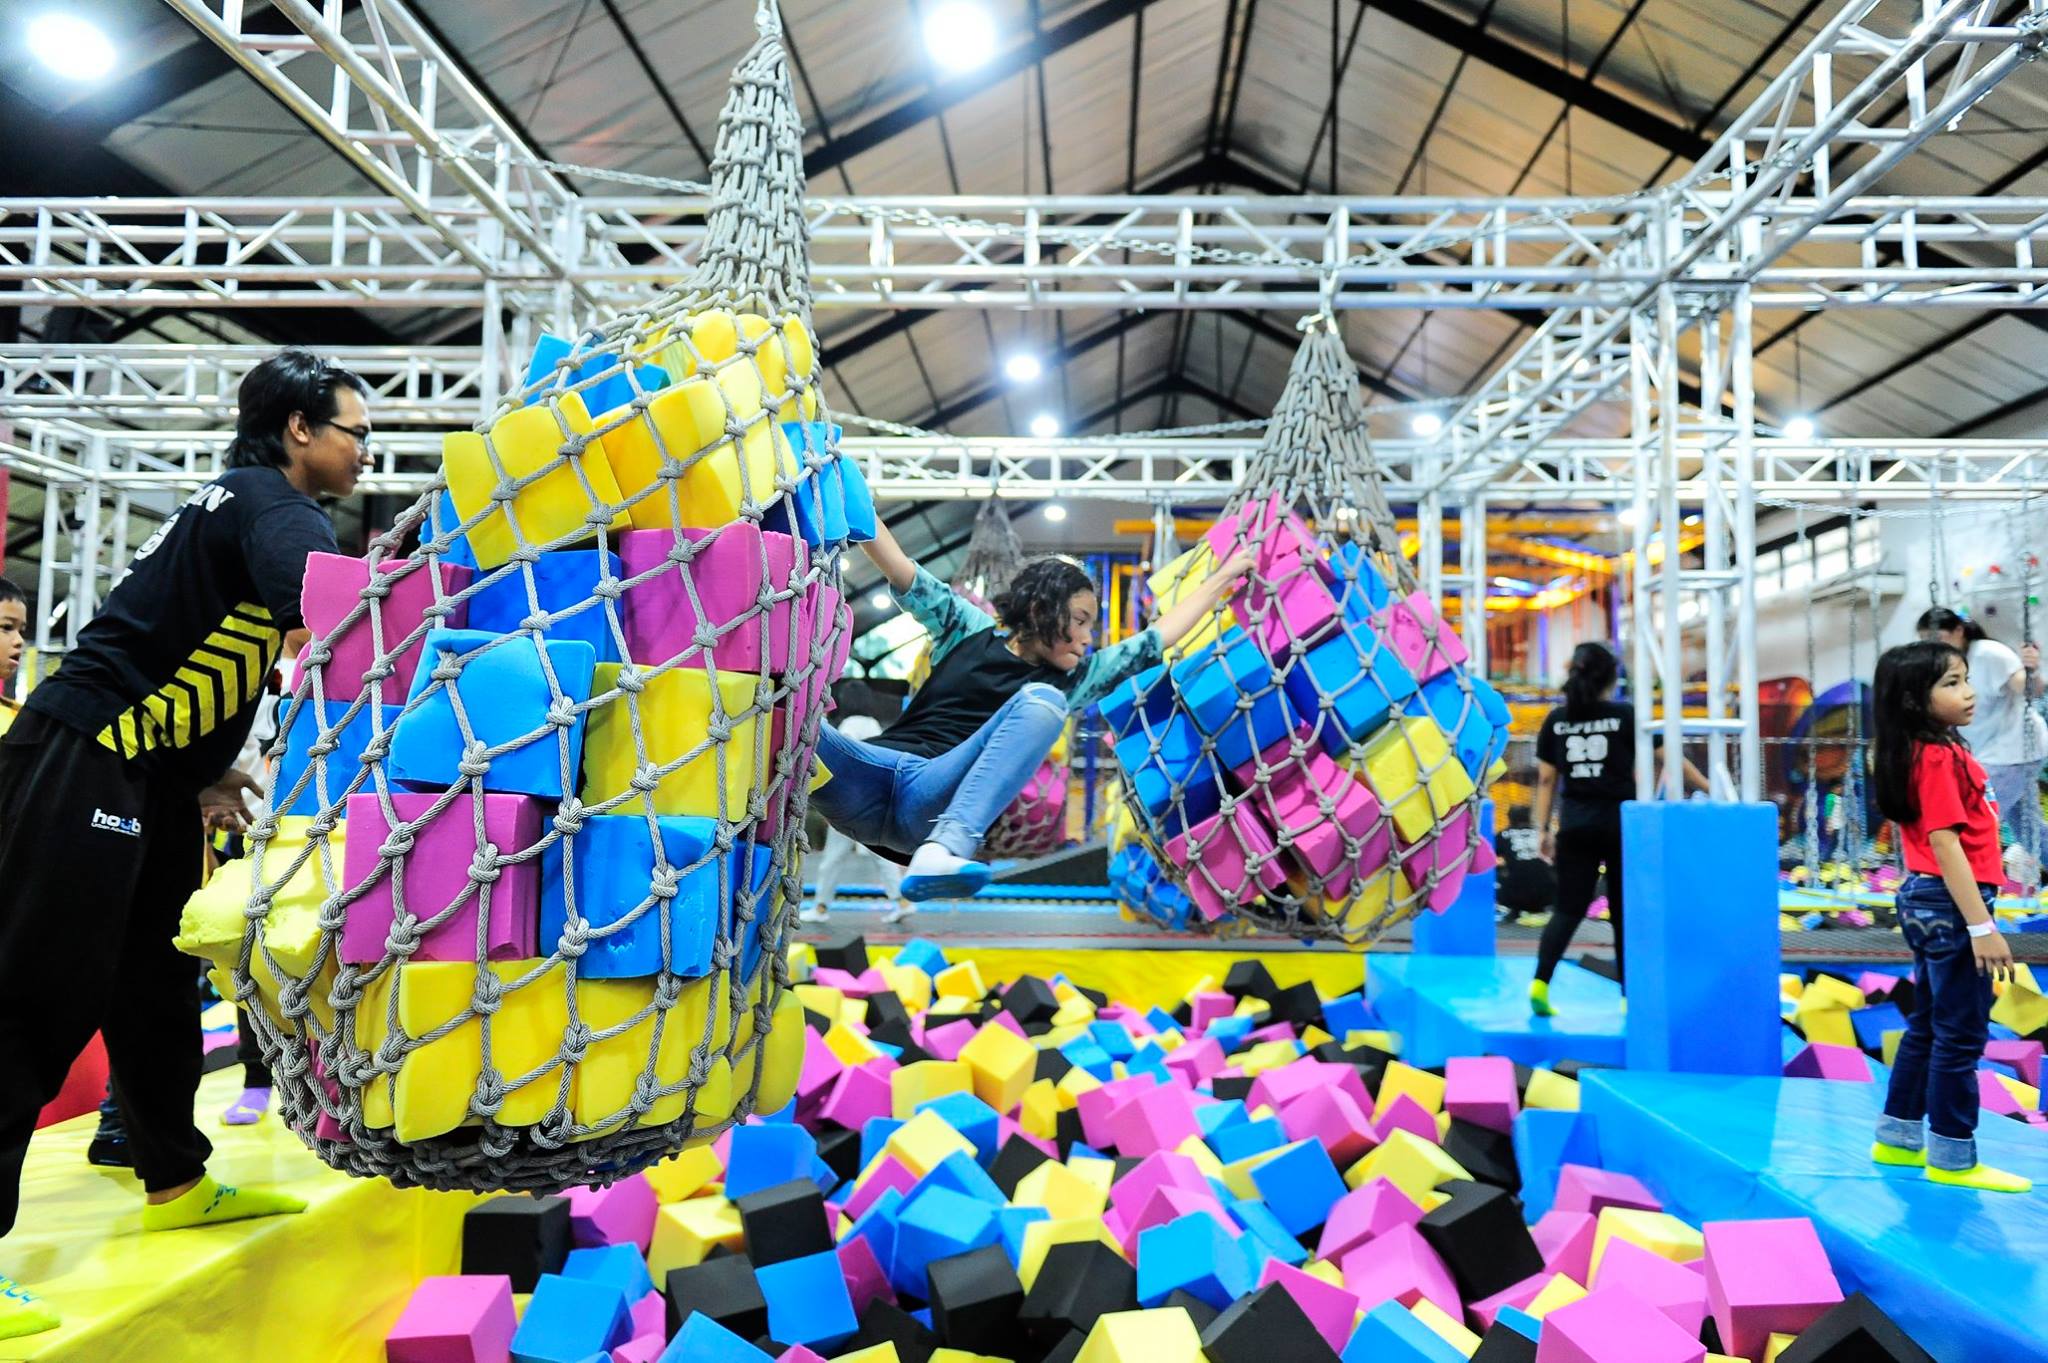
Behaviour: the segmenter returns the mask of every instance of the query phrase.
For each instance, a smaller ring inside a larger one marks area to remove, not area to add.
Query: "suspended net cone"
[[[613,1180],[791,1099],[805,1032],[784,961],[827,684],[843,667],[850,635],[836,555],[846,540],[873,534],[873,507],[856,467],[838,459],[810,330],[800,135],[775,16],[767,9],[720,120],[708,245],[693,275],[675,290],[573,342],[543,337],[522,390],[445,445],[443,477],[361,561],[316,555],[304,590],[310,645],[273,754],[272,802],[246,859],[219,874],[186,908],[180,945],[215,962],[227,993],[249,1011],[275,1075],[281,1118],[331,1166],[440,1189],[553,1188]]]
[[[1482,793],[1507,742],[1508,710],[1490,686],[1470,673],[1461,639],[1421,593],[1400,545],[1369,443],[1356,372],[1330,320],[1312,322],[1247,478],[1203,541],[1155,572],[1149,585],[1162,612],[1242,550],[1255,561],[1234,595],[1172,650],[1163,664],[1134,678],[1102,703],[1137,833],[1205,921],[1239,919],[1295,937],[1365,942],[1421,911],[1441,911],[1455,901],[1466,874],[1492,866],[1491,833],[1480,820]]]

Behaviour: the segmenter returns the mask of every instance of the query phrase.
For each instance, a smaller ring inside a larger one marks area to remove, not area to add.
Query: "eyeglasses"
[[[352,426],[329,420],[316,423],[331,427],[352,437],[363,452],[369,453],[372,428]]]

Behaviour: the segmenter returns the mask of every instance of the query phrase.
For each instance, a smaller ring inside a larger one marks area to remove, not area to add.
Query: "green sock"
[[[1926,1163],[1925,1150],[1894,1145],[1878,1140],[1872,1147],[1872,1158],[1874,1162],[1882,1165],[1908,1167],[1924,1167]]]
[[[1555,1014],[1549,998],[1549,982],[1540,979],[1532,980],[1530,988],[1530,1002],[1532,1014],[1541,1017],[1549,1017]]]
[[[57,1313],[4,1274],[0,1274],[0,1340],[35,1334],[57,1328],[62,1322]]]
[[[194,1188],[170,1202],[144,1206],[142,1217],[144,1230],[158,1231],[229,1222],[242,1219],[303,1212],[307,1205],[301,1198],[265,1189],[244,1189],[218,1183],[206,1175]]]
[[[1929,1181],[1939,1184],[1992,1192],[2023,1193],[2032,1189],[2032,1180],[1980,1163],[1967,1170],[1946,1170],[1930,1166],[1925,1171],[1925,1176]]]

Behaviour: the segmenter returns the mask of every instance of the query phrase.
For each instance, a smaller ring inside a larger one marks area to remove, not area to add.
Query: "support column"
[[[1412,952],[1417,955],[1494,956],[1496,951],[1497,872],[1491,868],[1483,872],[1467,874],[1457,900],[1440,914],[1426,911],[1415,916]],[[1476,813],[1483,836],[1490,837],[1495,824],[1495,809],[1492,800],[1481,800]]]

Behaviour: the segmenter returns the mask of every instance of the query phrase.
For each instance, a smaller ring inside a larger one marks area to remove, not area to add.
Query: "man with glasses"
[[[200,883],[203,827],[242,828],[250,778],[233,768],[272,666],[306,641],[299,600],[307,555],[337,550],[333,527],[315,498],[350,496],[368,461],[370,426],[364,383],[350,372],[302,351],[286,350],[257,366],[243,382],[227,472],[195,493],[145,544],[54,675],[37,687],[0,744],[0,1236],[15,1222],[23,1161],[35,1120],[95,1031],[102,1033],[144,1198],[142,1229],[156,1231],[303,1210],[298,1198],[219,1184],[205,1174],[210,1145],[193,1121],[201,1063],[196,964],[171,946],[183,904]],[[0,1339],[55,1328],[58,1314],[0,1271]]]

